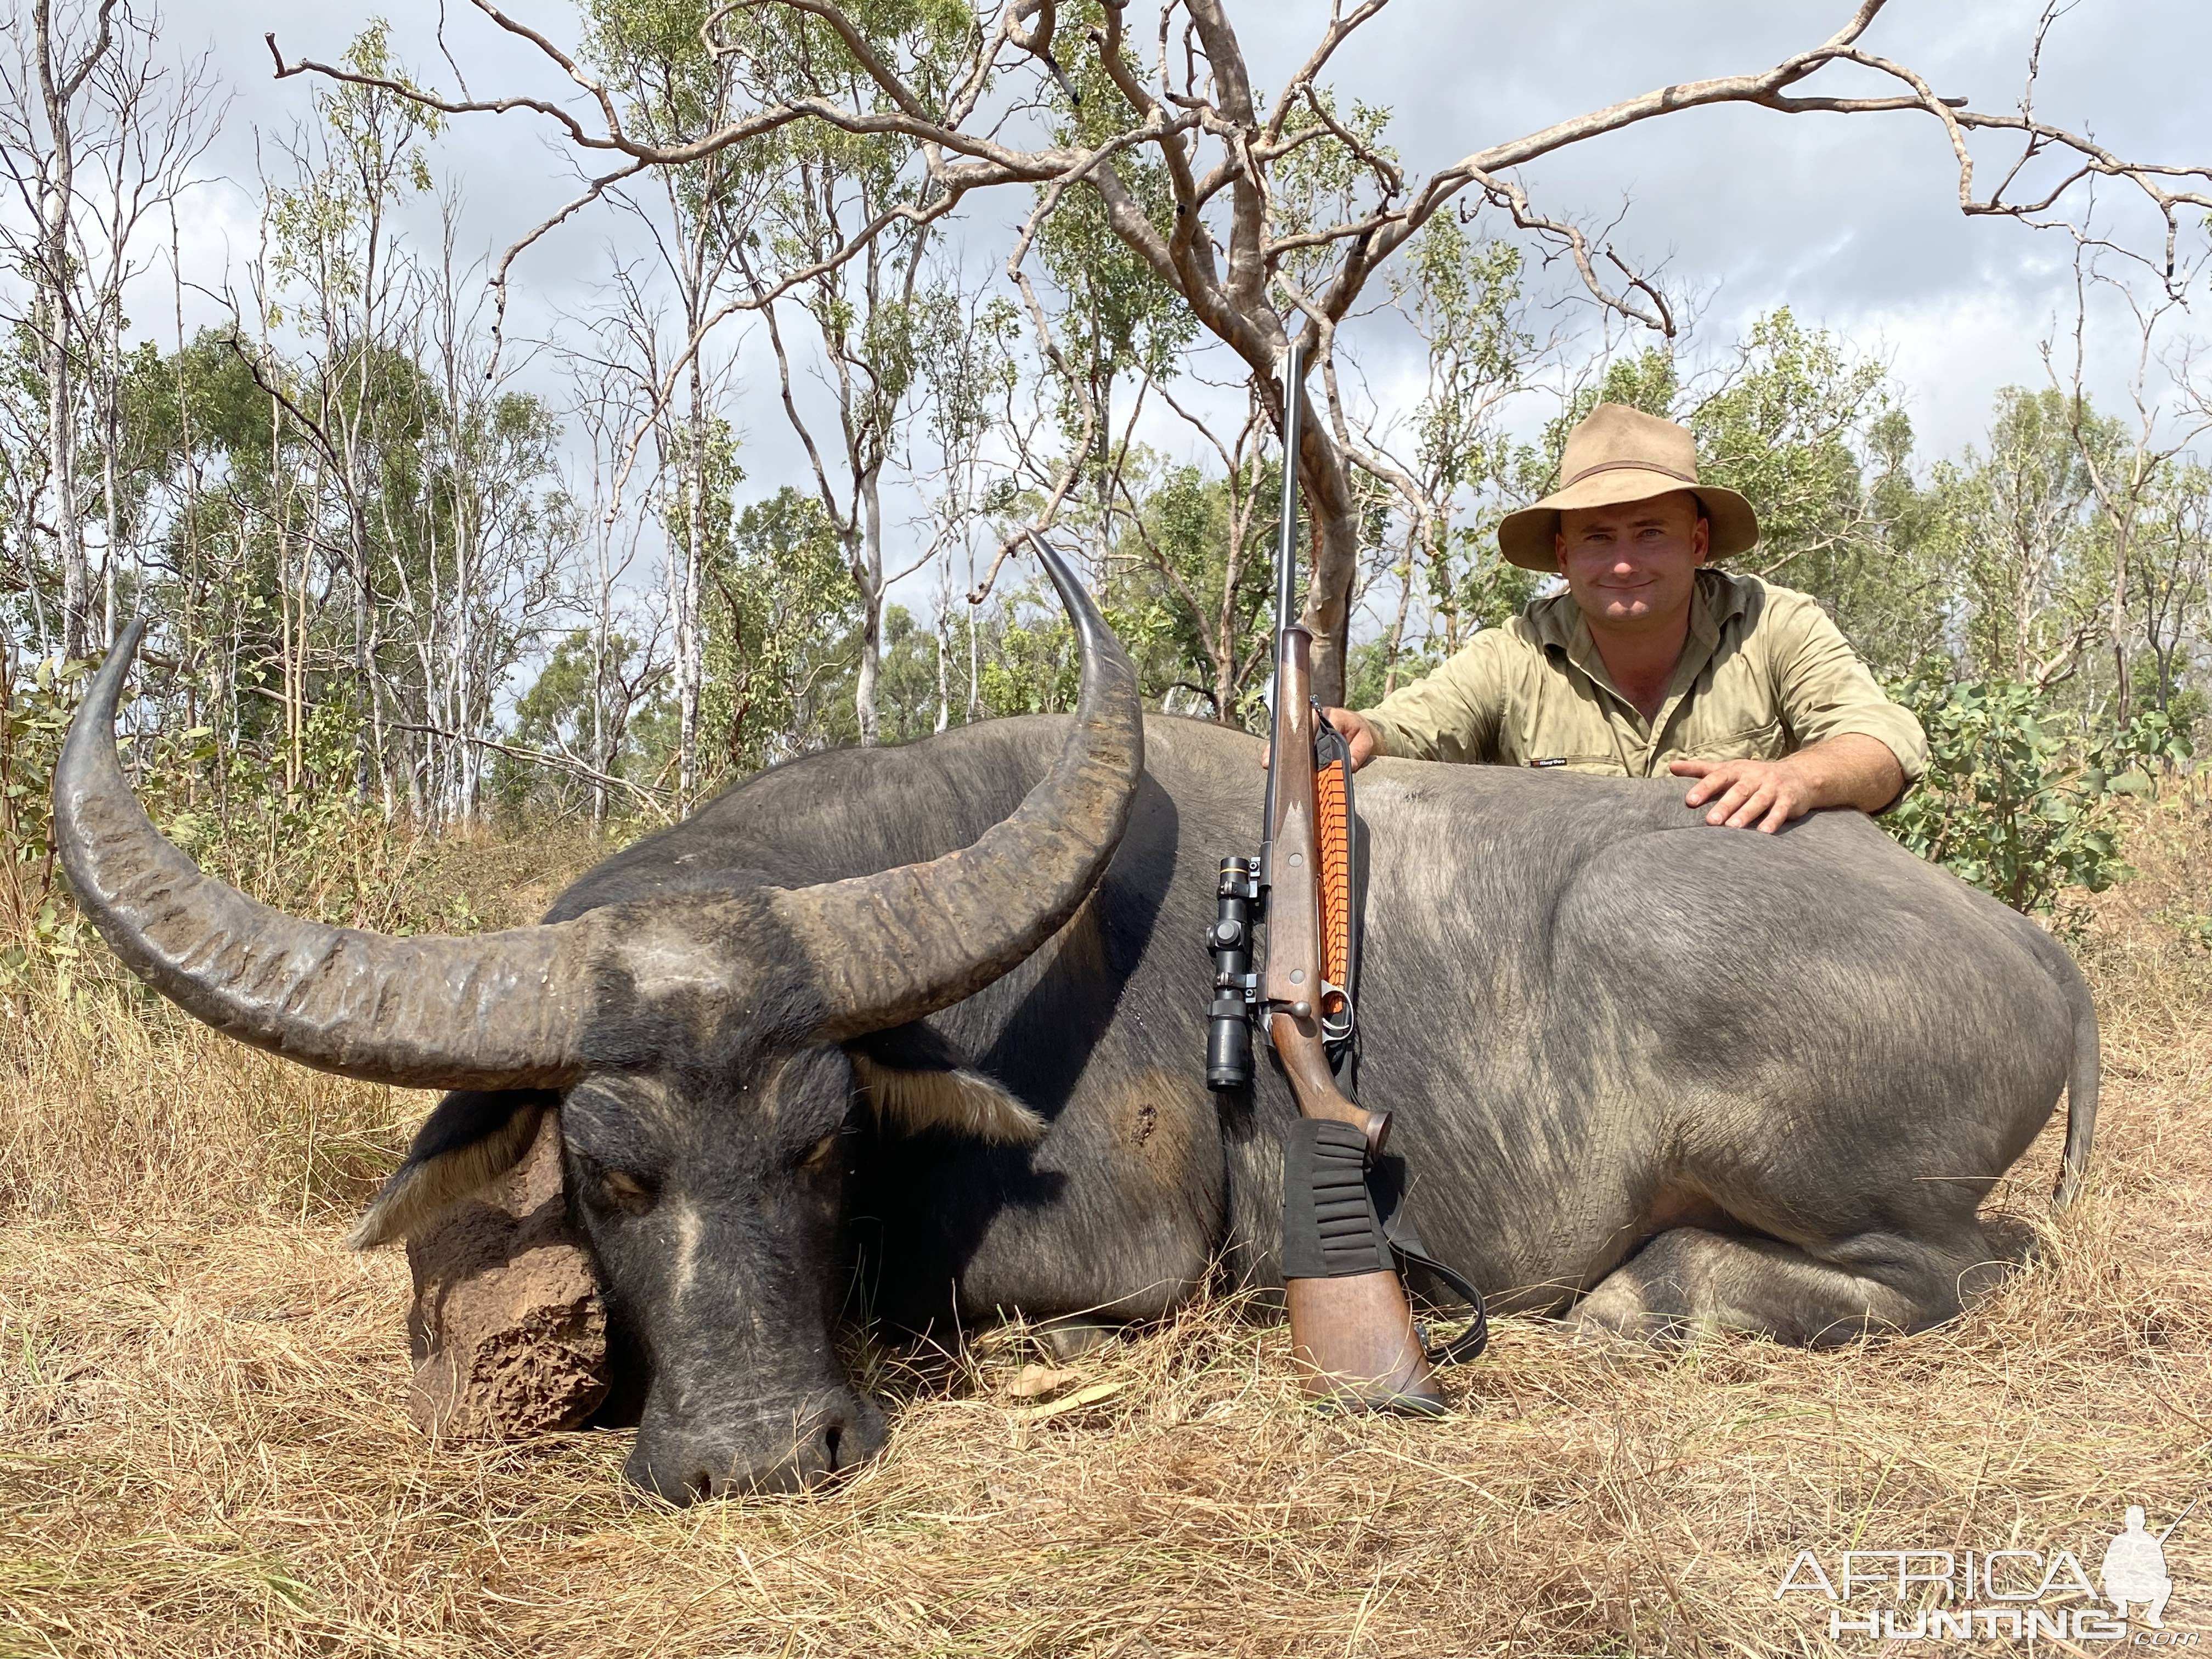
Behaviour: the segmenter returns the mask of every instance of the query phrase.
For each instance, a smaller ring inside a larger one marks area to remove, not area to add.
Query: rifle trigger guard
[[[1332,1045],[1342,1044],[1352,1039],[1356,1029],[1356,1012],[1350,992],[1345,988],[1332,983],[1324,979],[1322,982],[1320,1006],[1326,1009],[1331,994],[1342,999],[1342,1010],[1335,1014],[1323,1013],[1321,1021],[1321,1031],[1324,1042]]]

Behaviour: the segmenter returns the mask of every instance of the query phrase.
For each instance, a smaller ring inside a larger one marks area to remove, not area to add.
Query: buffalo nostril
[[[684,1496],[682,1501],[687,1504],[710,1499],[715,1495],[714,1478],[708,1471],[696,1470],[686,1477],[682,1485]]]
[[[843,1430],[841,1424],[832,1424],[826,1428],[823,1437],[828,1467],[833,1470],[842,1466],[839,1453]]]

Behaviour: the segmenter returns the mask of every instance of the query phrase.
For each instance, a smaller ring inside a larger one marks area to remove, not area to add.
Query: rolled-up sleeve
[[[1498,732],[1513,680],[1511,655],[1515,642],[1504,628],[1480,630],[1469,643],[1430,674],[1391,693],[1372,709],[1361,712],[1382,754],[1395,757],[1464,763],[1487,763],[1496,758]]]
[[[1810,597],[1769,588],[1770,599],[1783,614],[1769,616],[1766,623],[1773,630],[1778,688],[1783,720],[1799,749],[1846,733],[1863,734],[1881,740],[1895,757],[1909,787],[1924,774],[1929,760],[1925,734],[1914,714],[1888,697],[1829,616]]]

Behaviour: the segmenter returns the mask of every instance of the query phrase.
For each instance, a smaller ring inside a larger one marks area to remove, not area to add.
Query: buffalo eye
[[[842,1131],[841,1127],[826,1134],[807,1149],[799,1161],[799,1168],[809,1170],[818,1170],[825,1167],[836,1155],[842,1138]]]
[[[653,1207],[658,1194],[641,1180],[628,1172],[617,1169],[601,1171],[597,1184],[597,1195],[605,1206],[635,1215],[643,1214]]]

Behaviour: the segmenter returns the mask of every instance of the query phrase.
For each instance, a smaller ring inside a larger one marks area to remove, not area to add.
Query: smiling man
[[[1913,714],[1887,698],[1831,619],[1807,594],[1709,568],[1709,561],[1749,550],[1759,535],[1753,509],[1737,492],[1698,482],[1694,441],[1682,427],[1624,405],[1601,403],[1567,438],[1557,492],[1500,523],[1501,550],[1517,566],[1564,574],[1565,591],[1533,602],[1506,626],[1484,630],[1443,666],[1364,712],[1328,710],[1360,765],[1376,754],[1647,776],[1668,773],[1692,779],[1686,802],[1710,805],[1709,822],[1771,832],[1807,811],[1836,805],[1875,811],[1889,805],[1926,766],[1925,738]]]

